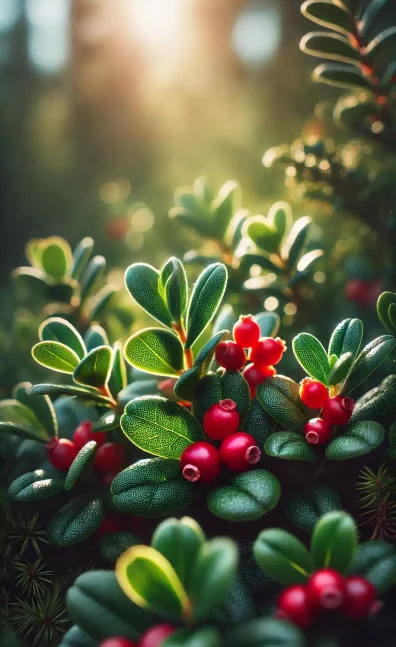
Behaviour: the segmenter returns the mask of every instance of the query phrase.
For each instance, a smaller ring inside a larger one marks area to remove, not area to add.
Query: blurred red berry
[[[88,421],[84,421],[78,426],[74,432],[73,437],[73,441],[78,450],[82,449],[87,442],[94,440],[99,446],[103,444],[106,440],[106,432],[92,432],[92,422]]]
[[[345,585],[343,576],[338,572],[329,568],[324,568],[314,573],[309,579],[307,585],[307,593],[311,605],[326,610],[338,609],[342,604],[344,600],[345,590]]]
[[[116,241],[123,239],[127,233],[129,228],[129,224],[127,218],[116,218],[109,221],[106,226],[106,233],[109,238]]]
[[[125,458],[125,451],[123,447],[120,443],[112,442],[107,442],[98,448],[94,462],[94,466],[96,470],[102,473],[106,473],[110,472],[117,473],[122,469]]]
[[[136,643],[128,639],[123,637],[119,637],[115,636],[116,637],[111,637],[106,639],[99,644],[99,647],[138,647]]]
[[[310,627],[313,623],[315,619],[315,611],[309,602],[306,588],[302,585],[292,585],[285,589],[278,598],[276,616],[290,621],[303,629]]]
[[[119,516],[115,515],[106,515],[101,525],[96,532],[99,537],[103,536],[105,534],[117,532],[121,531],[121,525]]]
[[[376,593],[375,587],[367,580],[360,576],[354,575],[345,578],[345,595],[342,610],[349,618],[360,619],[369,615],[375,609]]]
[[[260,367],[250,363],[245,368],[242,374],[245,379],[249,385],[252,397],[254,397],[256,393],[256,387],[260,384],[267,378],[276,375],[276,369],[272,366]]]
[[[65,438],[60,438],[54,437],[46,444],[48,459],[53,466],[60,471],[68,471],[78,452],[77,448],[73,442]]]
[[[160,624],[151,628],[144,633],[140,640],[138,647],[161,647],[166,638],[170,636],[176,630],[173,626],[169,624]]]

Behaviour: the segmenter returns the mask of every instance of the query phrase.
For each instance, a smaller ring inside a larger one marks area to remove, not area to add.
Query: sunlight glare
[[[147,49],[154,51],[161,52],[166,48],[170,47],[177,48],[181,38],[187,4],[186,0],[130,0],[129,6],[129,10],[132,22],[132,26],[136,36]]]

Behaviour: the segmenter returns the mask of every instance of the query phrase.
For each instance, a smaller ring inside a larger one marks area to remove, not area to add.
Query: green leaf
[[[8,494],[11,500],[15,501],[24,502],[39,501],[54,496],[63,490],[64,482],[64,477],[54,477],[52,473],[40,469],[22,475],[13,481],[10,485],[8,490]]]
[[[195,360],[192,368],[186,371],[180,376],[175,385],[174,390],[176,397],[183,400],[192,401],[195,393],[195,388],[202,376],[208,368],[215,351],[216,346],[227,336],[228,332],[227,330],[221,330],[214,335],[202,348],[198,354]]]
[[[383,324],[392,334],[396,334],[396,326],[391,319],[389,315],[389,311],[390,307],[396,304],[396,294],[391,292],[383,292],[379,297],[377,303],[377,313],[380,320]]]
[[[362,54],[365,56],[375,57],[377,58],[386,54],[393,54],[394,52],[396,41],[396,26],[392,26],[385,29],[369,42],[369,44],[363,49]]]
[[[354,25],[349,15],[342,6],[327,1],[319,0],[308,0],[301,6],[301,11],[305,17],[320,25],[348,35],[354,33]]]
[[[383,540],[371,540],[358,545],[354,560],[348,570],[348,574],[358,574],[364,577],[374,585],[378,594],[383,595],[396,586],[396,550],[395,546]]]
[[[17,400],[12,399],[0,400],[0,431],[13,434],[25,438],[42,442],[46,442],[50,436],[31,409]]]
[[[312,75],[313,81],[325,83],[336,87],[347,88],[354,88],[366,90],[371,88],[370,83],[355,66],[346,64],[336,63],[333,64],[327,63],[319,66],[315,69]]]
[[[111,347],[107,346],[101,346],[92,350],[88,354],[78,365],[75,369],[73,374],[73,378],[76,383],[81,385],[94,387],[99,389],[105,386],[109,379],[112,367],[113,357],[113,352]]]
[[[191,578],[191,571],[195,564],[199,551],[205,540],[205,536],[201,528],[194,519],[187,517],[181,519],[169,518],[158,525],[153,535],[151,543],[152,547],[162,554],[171,564],[182,584],[189,590],[188,583]]]
[[[96,647],[97,643],[95,639],[91,637],[80,629],[79,627],[73,626],[64,634],[61,642],[59,647]]]
[[[125,513],[145,517],[160,517],[173,514],[180,509],[185,508],[201,495],[201,491],[197,484],[188,482],[182,475],[179,462],[166,460],[158,458],[140,460],[118,474],[113,481],[111,488],[114,504],[118,510]]]
[[[183,451],[193,442],[204,439],[202,429],[194,417],[183,407],[175,402],[159,397],[148,397],[138,398],[128,404],[121,419],[121,426],[124,433],[134,444],[149,453],[164,458],[179,459]]]
[[[321,516],[329,512],[342,509],[342,504],[339,496],[336,491],[327,486],[316,485],[303,495],[299,494],[289,497],[284,504],[285,510],[288,517],[294,525],[303,530],[310,533],[313,531]]]
[[[134,603],[143,608],[153,611],[166,618],[179,619],[188,618],[190,613],[190,602],[184,588],[171,564],[156,550],[148,546],[134,546],[127,550],[119,559],[116,564],[116,572],[117,580],[122,590]]]
[[[192,568],[188,589],[192,604],[192,614],[195,622],[202,622],[213,616],[217,609],[225,603],[230,590],[232,579],[236,573],[238,565],[238,554],[236,546],[232,540],[224,538],[217,538],[206,542],[201,546]]]
[[[96,391],[96,392],[87,388],[83,388],[70,385],[44,384],[33,385],[29,390],[29,394],[36,396],[37,395],[47,395],[55,397],[70,396],[98,403],[104,406],[108,406],[112,403],[109,398],[102,395]]]
[[[58,426],[54,407],[49,397],[45,395],[41,396],[33,396],[30,391],[32,384],[29,382],[24,382],[16,385],[13,390],[13,396],[22,404],[30,409],[46,432],[47,433],[42,435],[48,438],[53,437],[58,435]],[[1,418],[1,403],[0,405],[0,420]]]
[[[88,320],[92,321],[96,321],[100,320],[113,301],[114,296],[119,292],[118,286],[112,285],[106,285],[90,299],[87,315]]]
[[[41,252],[41,266],[47,274],[56,280],[59,280],[66,276],[71,269],[72,265],[72,253],[69,244],[64,239],[54,236],[44,240]]]
[[[125,275],[126,287],[133,298],[141,308],[161,323],[168,327],[172,327],[172,317],[168,310],[166,304],[159,291],[159,287],[160,273],[153,267],[144,263],[138,263],[130,266],[126,271]]]
[[[274,430],[276,423],[266,412],[262,407],[256,398],[252,402],[247,419],[246,419],[243,427],[243,431],[253,436],[260,447],[262,447],[266,439]]]
[[[311,553],[314,566],[316,570],[323,568],[332,568],[343,573],[351,563],[355,555],[357,544],[357,535],[355,522],[352,516],[342,511],[335,511],[327,514],[322,517],[316,526],[311,539]]]
[[[67,473],[64,485],[64,489],[68,491],[72,489],[82,475],[91,467],[95,457],[97,449],[97,443],[94,441],[89,441],[78,453],[71,465]]]
[[[247,521],[258,519],[276,506],[279,500],[281,491],[278,479],[268,470],[256,469],[249,472],[238,474],[230,478],[230,484],[210,491],[207,497],[207,504],[210,511],[220,518],[232,521]]]
[[[257,613],[256,603],[251,592],[248,584],[242,576],[241,569],[241,565],[237,572],[232,579],[230,590],[225,603],[222,608],[216,615],[216,620],[224,626],[231,625],[237,626],[241,623],[256,617]],[[253,567],[257,570],[255,562]]]
[[[113,349],[113,364],[108,384],[113,397],[116,398],[121,391],[126,387],[128,382],[127,371],[123,353],[123,345],[119,342],[115,342]]]
[[[141,633],[151,626],[152,621],[149,615],[143,610],[132,603],[123,592],[119,586],[114,571],[95,570],[86,572],[78,577],[72,587],[68,589],[66,598],[68,614],[73,622],[89,635],[100,641],[108,638],[110,633],[137,641]]]
[[[278,251],[281,240],[275,227],[267,218],[261,215],[253,216],[248,218],[244,226],[244,232],[254,243],[258,248],[263,250],[270,254],[271,253],[277,253]]]
[[[319,258],[323,256],[324,252],[322,249],[316,249],[310,251],[303,255],[300,259],[297,264],[297,271],[294,275],[289,281],[289,285],[306,276],[308,270],[313,263]]]
[[[285,586],[300,583],[305,584],[309,576],[313,570],[311,557],[307,549],[299,540],[289,533],[281,529],[276,528],[272,528],[263,531],[259,534],[254,544],[253,549],[255,558],[263,572],[274,580]]]
[[[25,255],[30,264],[35,268],[41,270],[43,270],[41,260],[44,239],[31,239],[26,243],[25,250]]]
[[[377,338],[365,346],[357,358],[342,388],[342,394],[349,395],[352,391],[369,377],[386,359],[396,346],[396,339],[390,335],[384,335]]]
[[[241,256],[239,257],[239,251],[237,251],[235,255],[240,258],[240,267],[243,272],[249,273],[252,266],[257,265],[267,272],[275,273],[277,276],[280,272],[280,268],[271,261],[268,257],[263,254],[255,253],[243,253],[243,249],[241,252]]]
[[[221,636],[217,628],[211,627],[203,627],[195,629],[184,629],[173,632],[162,644],[162,647],[221,647],[222,643]]]
[[[233,371],[225,371],[220,379],[221,399],[231,399],[236,402],[238,412],[239,412],[241,423],[242,424],[248,414],[250,406],[250,392],[249,387],[245,379],[241,373]]]
[[[298,361],[308,375],[326,385],[327,383],[330,369],[326,352],[319,340],[309,333],[299,333],[293,340],[293,351]]]
[[[308,420],[308,416],[307,411],[301,401],[299,394],[299,385],[291,379],[284,376],[277,376],[266,379],[257,389],[257,397],[264,410],[281,425],[297,433],[303,433],[304,426]]]
[[[152,378],[150,379],[140,379],[127,385],[122,391],[118,393],[118,398],[117,396],[118,403],[121,409],[124,409],[129,402],[134,399],[138,397],[149,395],[158,395],[158,383],[156,379]]]
[[[294,269],[297,264],[306,242],[310,226],[312,222],[310,217],[306,216],[299,219],[295,222],[282,248],[281,256],[287,260],[287,265],[290,270]]]
[[[333,354],[338,358],[348,352],[352,353],[353,358],[356,358],[360,349],[363,333],[363,323],[358,319],[347,319],[339,323],[333,332],[329,344],[328,355],[329,359]]]
[[[234,310],[232,306],[228,304],[224,304],[220,309],[218,313],[213,322],[212,331],[212,335],[215,336],[219,332],[225,330],[232,331],[233,327],[237,321],[237,317]]]
[[[93,257],[86,266],[80,280],[80,301],[83,305],[90,295],[94,292],[104,273],[106,265],[106,259],[102,256],[98,255]]]
[[[334,385],[342,383],[346,378],[350,370],[353,363],[353,357],[352,353],[348,352],[343,354],[335,363],[331,369],[328,378],[328,385]]]
[[[105,331],[101,326],[97,325],[91,325],[86,332],[84,336],[84,340],[85,342],[87,351],[90,352],[100,346],[109,346],[109,341],[107,335]]]
[[[115,412],[106,412],[99,420],[93,423],[92,430],[94,432],[107,432],[115,430],[120,428],[120,415]]]
[[[85,237],[76,247],[73,252],[73,265],[71,275],[72,279],[79,279],[91,255],[94,245],[93,239],[89,237]]]
[[[274,457],[289,460],[315,461],[317,457],[316,450],[304,439],[306,438],[299,433],[284,431],[280,431],[271,434],[264,443],[264,449],[267,454]]]
[[[106,561],[114,565],[121,555],[130,547],[140,544],[140,540],[133,534],[128,532],[115,532],[113,533],[107,533],[102,536],[99,543],[101,557]]]
[[[278,314],[273,312],[263,312],[254,316],[254,320],[259,324],[260,328],[260,333],[262,337],[275,337],[279,329],[280,323],[280,318]]]
[[[53,317],[46,320],[40,325],[38,333],[41,342],[50,341],[58,342],[67,347],[75,352],[77,356],[81,359],[85,356],[86,352],[85,345],[81,336],[75,328],[66,320],[59,317]]]
[[[168,309],[175,323],[179,323],[184,315],[187,306],[188,292],[188,286],[186,274],[182,264],[176,257],[171,257],[167,262],[161,271],[161,280],[164,291],[165,298]]]
[[[185,348],[189,349],[199,337],[213,318],[217,311],[225,291],[227,283],[227,271],[225,266],[220,263],[214,263],[206,268],[198,278],[194,286],[188,308],[187,317],[187,336]]]
[[[80,361],[78,355],[72,350],[63,344],[53,341],[44,341],[36,344],[32,350],[32,357],[40,364],[55,371],[63,373],[72,374]]]
[[[218,235],[219,239],[223,238],[228,228],[234,214],[240,206],[241,192],[240,187],[236,181],[231,180],[227,182],[221,187],[217,197],[213,202],[211,209],[213,213],[215,229]]]
[[[58,546],[68,546],[82,542],[90,536],[99,528],[103,521],[105,515],[105,511],[102,501],[98,498],[92,499],[87,501],[86,497],[81,497],[72,500],[58,511],[47,526],[47,535],[50,542]]]
[[[149,373],[165,376],[178,376],[183,367],[183,348],[177,336],[172,332],[164,329],[148,328],[136,333],[130,337],[126,343],[124,350],[124,354],[127,361],[134,367]]]
[[[306,647],[306,641],[303,632],[296,626],[284,620],[280,620],[273,618],[258,618],[246,623],[242,624],[233,629],[226,637],[226,647]]]
[[[221,391],[221,382],[219,373],[210,373],[203,377],[198,383],[194,392],[193,409],[194,417],[202,424],[204,416],[209,407],[223,399]]]
[[[383,442],[384,436],[384,428],[378,422],[370,421],[360,421],[349,425],[344,431],[342,435],[332,439],[326,447],[326,458],[333,460],[343,460],[363,455],[368,453],[377,447]]]
[[[359,52],[353,47],[348,37],[337,33],[311,32],[303,37],[300,42],[300,49],[305,53],[326,59],[350,63],[358,63],[360,60]]]

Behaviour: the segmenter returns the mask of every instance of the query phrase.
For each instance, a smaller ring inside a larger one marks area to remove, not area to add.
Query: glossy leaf
[[[223,605],[227,598],[233,577],[236,573],[238,564],[238,554],[236,546],[233,541],[227,538],[216,538],[202,544],[196,557],[189,580],[189,594],[192,604],[192,615],[195,622],[202,622],[213,616],[217,609]]]
[[[353,358],[352,353],[348,352],[343,354],[335,363],[331,369],[328,378],[328,385],[334,385],[342,383],[346,378],[350,370],[353,363]]]
[[[130,337],[126,343],[124,350],[125,357],[128,362],[135,367],[146,372],[164,376],[178,376],[183,367],[183,349],[178,337],[172,332],[164,329],[148,328],[136,333]]]
[[[117,580],[122,590],[134,603],[143,608],[153,611],[166,618],[181,619],[188,616],[190,611],[190,603],[184,588],[171,564],[156,550],[148,546],[134,546],[127,550],[119,559],[116,564],[116,572]]]
[[[39,501],[54,496],[63,490],[64,482],[64,478],[60,476],[56,476],[39,468],[38,470],[24,474],[13,481],[10,485],[8,490],[8,494],[11,500],[21,502],[26,502]]]
[[[73,265],[71,275],[73,279],[79,279],[91,255],[94,245],[93,239],[89,237],[85,237],[76,247],[73,252]]]
[[[169,311],[173,319],[176,323],[181,321],[187,307],[188,291],[188,286],[186,274],[182,264],[176,257],[171,257],[167,262],[161,272],[161,279],[164,291],[166,303]]]
[[[307,549],[299,540],[289,533],[281,529],[275,528],[262,531],[258,536],[253,547],[255,559],[264,573],[284,586],[300,583],[304,584],[309,576],[313,569],[311,557]]]
[[[116,285],[107,284],[98,292],[90,299],[88,311],[87,316],[90,321],[96,321],[100,320],[107,310],[112,303],[115,296],[119,291],[119,287]]]
[[[316,526],[311,539],[311,553],[313,562],[315,569],[328,568],[332,568],[343,573],[353,561],[355,555],[357,544],[357,535],[355,522],[352,516],[342,511],[335,511],[327,514],[322,517]]]
[[[318,32],[311,32],[303,37],[300,43],[300,49],[305,53],[326,59],[350,63],[356,63],[360,61],[360,57],[359,53],[352,45],[349,39],[343,35],[334,33]]]
[[[241,473],[230,478],[230,484],[211,490],[207,496],[207,504],[210,511],[220,518],[232,521],[247,521],[258,519],[277,505],[281,491],[278,479],[268,470],[256,469],[249,472]]]
[[[226,637],[226,647],[306,647],[306,642],[304,634],[298,627],[284,620],[279,620],[275,618],[258,618],[246,623],[242,624],[233,629]]]
[[[350,351],[355,359],[359,352],[363,335],[363,323],[358,319],[346,319],[339,323],[333,332],[329,344],[328,355],[329,359],[333,354],[338,358]]]
[[[182,475],[179,462],[156,458],[140,460],[118,474],[113,481],[111,488],[114,504],[118,510],[127,514],[146,517],[160,517],[173,514],[180,509],[185,508],[200,496],[201,490],[199,486],[184,479]]]
[[[315,527],[321,516],[329,512],[342,509],[342,504],[339,496],[336,491],[327,486],[317,485],[309,489],[305,495],[298,494],[287,498],[284,504],[284,507],[287,515],[294,525],[307,532],[311,533]]]
[[[195,418],[183,407],[175,402],[167,400],[164,398],[147,396],[147,397],[138,398],[128,404],[121,419],[121,426],[125,435],[136,445],[147,452],[163,458],[179,459],[182,452],[193,442],[204,439],[203,432]]]
[[[102,502],[99,498],[88,500],[84,497],[80,497],[71,501],[59,510],[51,520],[47,526],[47,535],[50,542],[58,546],[68,546],[82,542],[90,536],[99,528],[103,521],[105,515],[105,511]]]
[[[191,578],[191,572],[194,566],[201,547],[205,541],[205,536],[201,528],[194,519],[187,517],[181,519],[169,518],[158,525],[153,535],[151,543],[152,547],[162,554],[169,561],[183,585],[189,590],[188,585]]]
[[[223,399],[221,391],[221,381],[219,373],[210,373],[203,377],[198,383],[194,392],[193,409],[194,416],[201,424],[204,416],[209,407]]]
[[[225,371],[220,379],[221,399],[231,399],[236,402],[238,412],[240,416],[241,423],[242,425],[249,411],[250,405],[250,392],[249,387],[245,379],[240,372],[232,371]]]
[[[75,328],[66,320],[59,317],[53,317],[44,321],[39,328],[38,334],[39,334],[40,341],[53,341],[61,343],[74,351],[81,360],[83,358],[86,352],[85,345],[81,336]]]
[[[215,336],[219,332],[225,330],[232,331],[233,327],[237,320],[237,317],[234,310],[232,306],[228,304],[224,304],[220,309],[218,313],[213,322],[212,331],[212,335]]]
[[[80,294],[81,304],[84,304],[88,297],[94,292],[104,273],[106,265],[106,261],[103,256],[97,255],[90,260],[86,266],[80,280],[80,286],[81,292]]]
[[[99,389],[103,387],[107,384],[111,372],[113,359],[113,352],[110,346],[99,346],[91,351],[78,365],[75,369],[73,376],[74,381],[78,384],[97,388]]]
[[[63,344],[53,341],[43,341],[35,345],[32,350],[32,357],[40,364],[55,371],[63,373],[72,374],[79,363],[80,360],[77,354],[72,350]]]
[[[364,577],[374,585],[379,596],[383,595],[396,586],[396,549],[394,545],[382,540],[372,540],[359,544],[356,551],[354,561],[348,569],[348,573],[358,574]]]
[[[86,345],[87,351],[90,352],[95,349],[101,346],[109,346],[109,341],[106,332],[101,326],[97,325],[91,325],[86,332],[84,336],[84,340]]]
[[[128,380],[127,371],[124,357],[122,344],[119,342],[115,342],[113,349],[113,364],[108,384],[113,397],[116,398],[121,391],[127,386]]]
[[[104,534],[100,539],[99,545],[101,557],[106,561],[114,565],[116,562],[127,549],[133,546],[140,544],[140,540],[133,534],[129,532],[115,532]]]
[[[71,385],[43,384],[33,385],[29,390],[29,393],[34,396],[39,395],[47,395],[57,397],[66,396],[70,396],[97,403],[108,407],[111,402],[109,398],[100,394],[96,391],[91,390],[87,388],[78,387]]]
[[[91,466],[95,457],[97,449],[97,443],[94,441],[89,441],[78,453],[71,465],[67,473],[63,488],[67,491],[71,490],[77,482],[81,475],[85,473]]]
[[[46,442],[49,436],[44,427],[39,421],[31,409],[17,400],[9,399],[0,401],[0,432],[10,433],[17,436],[41,442]]]
[[[39,396],[33,396],[30,391],[32,384],[29,382],[24,382],[16,385],[13,390],[13,395],[16,400],[30,409],[35,416],[46,433],[42,435],[48,437],[53,437],[58,435],[58,427],[56,415],[54,407],[49,397],[45,395]],[[0,403],[0,420],[1,418],[1,405]]]
[[[257,387],[257,397],[264,410],[281,425],[297,433],[302,433],[304,426],[308,420],[308,415],[299,395],[299,385],[288,377],[282,376],[276,376],[265,380],[262,384]]]
[[[243,426],[243,431],[253,436],[260,447],[262,447],[266,439],[274,430],[276,423],[266,412],[262,407],[257,399],[253,399],[248,415]]]
[[[334,460],[342,460],[357,457],[368,453],[377,447],[383,442],[384,436],[384,428],[378,422],[370,421],[360,421],[349,425],[341,435],[332,439],[326,447],[326,458]]]
[[[194,286],[189,305],[186,319],[187,333],[187,337],[185,347],[189,349],[199,337],[216,314],[224,294],[227,282],[227,271],[224,265],[220,263],[215,263],[207,267],[198,278]]]
[[[126,286],[133,299],[149,314],[161,323],[168,327],[172,327],[172,317],[168,310],[165,302],[159,291],[158,283],[160,278],[159,272],[153,267],[144,263],[137,263],[129,267],[126,271],[125,276]]]
[[[341,5],[337,5],[331,2],[320,0],[308,0],[301,6],[301,11],[305,17],[322,26],[338,31],[347,35],[353,33],[354,29],[353,23],[349,15]]]
[[[299,333],[293,340],[293,351],[298,361],[308,375],[321,382],[327,384],[329,373],[329,367],[328,358],[325,350],[321,343],[312,335],[308,333]]]
[[[379,297],[377,303],[377,310],[378,316],[380,320],[383,324],[392,334],[396,334],[396,325],[391,319],[389,315],[389,310],[391,306],[396,304],[396,294],[391,292],[383,292]]]
[[[289,460],[315,461],[317,457],[315,449],[306,441],[304,436],[299,433],[284,431],[280,431],[271,434],[266,440],[264,444],[264,449],[267,454],[274,457]]]
[[[371,88],[370,83],[355,66],[338,63],[327,63],[319,66],[315,69],[312,75],[312,79],[317,82],[322,82],[336,87],[347,88],[354,88],[366,90]]]
[[[396,339],[390,335],[384,335],[377,338],[365,346],[357,358],[342,388],[342,393],[348,395],[358,386],[368,378],[386,359],[396,346]]]

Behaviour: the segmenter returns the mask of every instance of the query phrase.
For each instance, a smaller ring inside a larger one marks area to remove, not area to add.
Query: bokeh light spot
[[[237,20],[232,34],[233,46],[235,51],[243,63],[249,66],[253,66],[262,67],[270,62],[277,52],[279,48],[281,39],[281,18],[279,8],[277,4],[267,1],[257,0],[249,5],[246,10],[241,13]]]
[[[285,314],[291,316],[295,315],[297,311],[297,307],[294,303],[290,302],[284,306],[284,310]]]
[[[105,182],[100,188],[99,194],[102,201],[109,204],[113,204],[119,201],[121,197],[121,192],[119,184],[115,182]]]
[[[269,296],[264,302],[264,308],[268,311],[274,311],[278,308],[279,302],[277,298],[273,296]]]
[[[150,209],[146,208],[139,208],[133,213],[131,220],[132,227],[137,231],[141,232],[145,232],[152,228],[154,221],[154,216]]]

